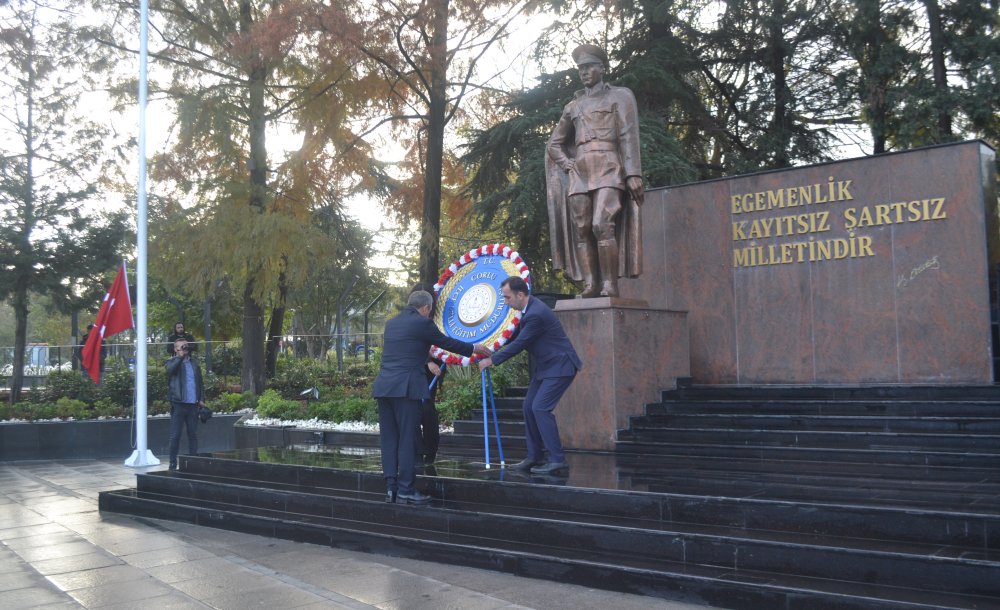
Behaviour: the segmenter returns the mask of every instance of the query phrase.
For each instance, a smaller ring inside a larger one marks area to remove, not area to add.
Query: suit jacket
[[[500,364],[524,350],[528,351],[535,364],[534,378],[544,378],[574,376],[582,367],[582,362],[579,358],[554,312],[544,302],[530,296],[526,310],[521,319],[518,333],[514,340],[496,353],[491,358],[494,364]]]
[[[436,345],[446,350],[468,356],[473,353],[473,345],[444,335],[431,320],[423,316],[414,307],[407,307],[385,325],[384,342],[380,371],[373,384],[373,398],[406,398],[420,400],[431,398],[425,373],[430,345]]]

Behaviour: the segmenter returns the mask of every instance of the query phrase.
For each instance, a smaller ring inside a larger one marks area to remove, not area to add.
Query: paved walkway
[[[122,461],[63,460],[32,462],[0,462],[0,608],[154,608],[158,610],[177,608],[243,609],[253,607],[279,608],[390,609],[412,610],[530,608],[550,610],[649,609],[692,610],[705,607],[455,566],[375,555],[220,530],[176,522],[99,513],[98,491],[134,487],[136,470],[122,465]]]

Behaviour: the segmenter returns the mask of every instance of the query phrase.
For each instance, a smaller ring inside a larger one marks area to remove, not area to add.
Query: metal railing
[[[343,333],[339,335],[287,335],[280,338],[280,353],[286,357],[336,360],[338,340],[347,365],[368,360],[375,350],[383,346],[382,333]],[[25,349],[24,389],[40,387],[49,373],[58,370],[81,370],[77,356],[78,346],[69,345],[29,344]],[[241,358],[241,341],[196,341],[198,357],[202,360],[205,368],[226,379],[240,376]],[[132,343],[104,343],[103,370],[108,371],[125,367],[134,368],[136,360],[136,345]],[[172,344],[165,342],[150,342],[146,344],[148,367],[161,366],[173,353]],[[0,346],[0,375],[3,387],[8,389],[13,371],[14,346]]]

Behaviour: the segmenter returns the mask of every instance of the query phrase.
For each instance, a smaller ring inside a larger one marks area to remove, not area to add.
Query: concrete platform
[[[145,470],[124,467],[121,460],[67,460],[0,463],[0,608],[199,608],[240,609],[254,607],[364,609],[558,609],[685,610],[707,607],[528,578],[477,569],[362,553],[154,519],[99,513],[98,492],[136,486],[135,473],[166,469],[165,465]]]

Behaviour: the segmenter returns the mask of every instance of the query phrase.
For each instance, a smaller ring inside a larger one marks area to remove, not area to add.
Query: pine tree
[[[14,0],[0,10],[0,59],[5,67],[0,78],[0,96],[3,100],[0,168],[0,299],[9,300],[15,312],[15,347],[10,402],[18,401],[21,393],[30,293],[47,296],[67,310],[77,308],[84,299],[99,300],[94,293],[103,293],[101,273],[115,267],[130,230],[123,212],[90,212],[102,202],[102,194],[97,188],[107,157],[109,130],[85,115],[80,101],[90,82],[73,74],[87,74],[85,63],[91,51],[63,19],[62,8],[57,12],[41,0]]]

